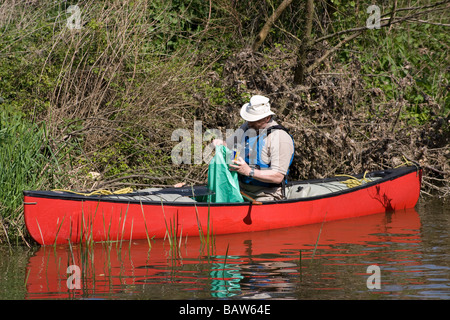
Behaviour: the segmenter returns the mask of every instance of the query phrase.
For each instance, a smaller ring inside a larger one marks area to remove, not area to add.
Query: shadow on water
[[[199,238],[193,236],[180,243],[175,254],[173,247],[163,240],[154,240],[150,250],[147,241],[136,241],[120,245],[116,243],[100,243],[87,246],[68,246],[42,247],[30,259],[27,267],[26,298],[31,299],[210,299],[218,298],[257,299],[374,299],[399,298],[411,296],[427,297],[422,287],[438,294],[443,284],[438,281],[433,283],[439,287],[430,287],[423,273],[420,231],[421,223],[418,213],[413,209],[313,225],[253,233],[215,236],[214,250],[206,256]],[[368,267],[374,265],[380,268],[381,288],[368,288],[370,273]]]

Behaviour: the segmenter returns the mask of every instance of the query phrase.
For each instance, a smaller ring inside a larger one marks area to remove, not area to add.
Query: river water
[[[34,248],[0,246],[0,299],[22,300],[27,299],[115,299],[210,300],[225,299],[245,301],[278,299],[299,300],[402,300],[406,299],[429,300],[450,300],[450,203],[436,200],[420,200],[415,209],[373,215],[364,217],[307,226],[246,234],[216,236],[209,246],[196,237],[183,238],[176,246],[170,246],[167,239],[152,241],[150,247],[147,241],[96,244],[88,247],[82,246],[32,247]]]

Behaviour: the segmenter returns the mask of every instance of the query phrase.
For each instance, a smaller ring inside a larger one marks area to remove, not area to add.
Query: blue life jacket
[[[262,151],[265,144],[265,138],[272,132],[276,130],[282,130],[286,132],[290,135],[292,139],[292,143],[294,144],[294,140],[286,128],[280,125],[277,125],[270,127],[266,130],[264,130],[258,135],[250,137],[246,134],[243,135],[245,154],[244,160],[248,164],[256,169],[266,169],[271,167],[271,163],[265,163],[262,159]],[[287,183],[287,176],[289,172],[289,167],[286,174],[283,182],[278,184],[272,183],[263,182],[247,176],[239,175],[239,178],[242,183],[247,184],[258,186],[267,187],[279,187],[286,183]],[[250,150],[256,149],[256,153],[252,151],[252,155],[257,155],[250,158]],[[289,166],[293,163],[294,152],[290,160]]]

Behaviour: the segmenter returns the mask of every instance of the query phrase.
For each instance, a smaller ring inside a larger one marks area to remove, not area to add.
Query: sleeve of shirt
[[[282,130],[276,130],[270,134],[271,139],[270,148],[270,162],[271,164],[270,169],[278,172],[286,176],[287,171],[288,171],[292,156],[294,152],[294,148],[293,144],[292,139],[289,134]]]

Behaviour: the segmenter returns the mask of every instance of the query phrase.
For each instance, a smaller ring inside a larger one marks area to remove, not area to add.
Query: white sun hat
[[[251,122],[257,121],[266,117],[270,115],[276,114],[270,110],[269,98],[259,95],[255,95],[251,97],[250,102],[243,105],[240,112],[241,117],[245,120]]]

